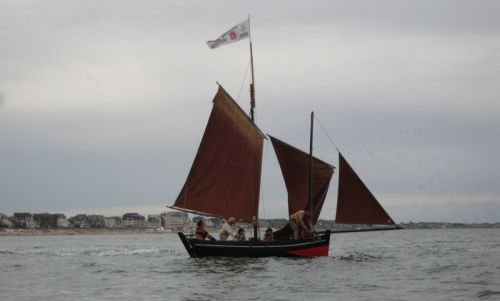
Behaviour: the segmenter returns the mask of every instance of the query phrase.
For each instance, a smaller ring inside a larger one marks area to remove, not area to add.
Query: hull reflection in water
[[[191,257],[269,257],[273,256],[278,257],[309,257],[328,256],[330,237],[331,232],[327,230],[328,231],[317,233],[312,238],[297,240],[282,240],[267,242],[259,240],[241,241],[210,241],[194,239],[189,235],[187,236],[180,232],[178,234],[184,246]]]

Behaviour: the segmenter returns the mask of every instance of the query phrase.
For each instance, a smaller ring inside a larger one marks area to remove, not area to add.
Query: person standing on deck
[[[236,234],[234,230],[232,229],[231,225],[235,224],[236,220],[234,217],[229,217],[224,223],[219,232],[219,239],[222,240],[228,240],[229,237],[234,238]]]
[[[306,210],[299,210],[290,216],[289,224],[291,229],[293,232],[293,239],[298,239],[304,235],[305,234],[310,233],[314,231],[314,228],[311,221],[311,214]]]

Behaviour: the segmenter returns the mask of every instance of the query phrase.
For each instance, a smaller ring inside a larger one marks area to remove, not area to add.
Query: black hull
[[[232,241],[210,241],[194,239],[189,236],[185,236],[182,232],[177,232],[184,246],[191,257],[307,257],[328,256],[330,237],[330,231],[317,234],[312,238],[308,239],[294,240],[282,240],[270,242],[258,241],[244,241],[240,242]]]

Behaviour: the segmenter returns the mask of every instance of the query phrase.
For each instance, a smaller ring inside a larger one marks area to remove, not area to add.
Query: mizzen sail
[[[270,137],[282,171],[288,193],[288,207],[290,215],[301,209],[308,209],[308,187],[309,165],[309,154],[306,153],[288,144],[273,137],[269,136]],[[312,187],[312,199],[314,211],[312,214],[313,220],[314,225],[319,217],[328,190],[330,181],[334,171],[334,167],[316,158],[313,158]]]
[[[396,224],[384,209],[347,162],[343,156],[339,152],[339,185],[336,216],[335,223],[354,224],[392,225]]]
[[[258,218],[258,213],[262,157],[264,134],[259,130],[242,110],[220,85],[218,91],[214,98],[212,111],[197,153],[186,181],[172,208],[226,218],[232,216],[247,222],[251,222],[253,217]]]

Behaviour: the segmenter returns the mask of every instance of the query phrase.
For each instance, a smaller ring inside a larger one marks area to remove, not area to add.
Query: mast
[[[250,94],[250,117],[253,123],[254,122],[255,122],[254,118],[255,98],[255,88],[254,84],[255,82],[254,73],[253,54],[253,50],[251,37],[250,16],[248,17],[249,21],[249,39],[250,55],[251,73]]]
[[[255,98],[255,93],[254,76],[254,72],[253,55],[253,51],[251,39],[250,40],[250,52],[251,60],[250,58],[251,64],[251,74],[250,93],[250,106],[251,104],[250,113],[250,117],[253,122],[255,121],[254,118]]]
[[[308,188],[308,208],[311,215],[315,214],[314,213],[313,203],[312,198],[313,198],[312,194],[312,184],[313,164],[313,128],[314,122],[313,124],[314,117],[314,113],[312,110],[311,115],[310,136],[310,142],[309,163],[309,167]]]
[[[254,80],[255,82],[254,75],[253,53],[253,50],[251,36],[250,15],[248,16],[249,30],[249,39],[250,55],[251,73],[250,94],[250,117],[251,121],[255,124],[254,112],[255,104],[255,93]],[[258,238],[258,216],[254,216],[253,221],[253,236],[256,241]]]

